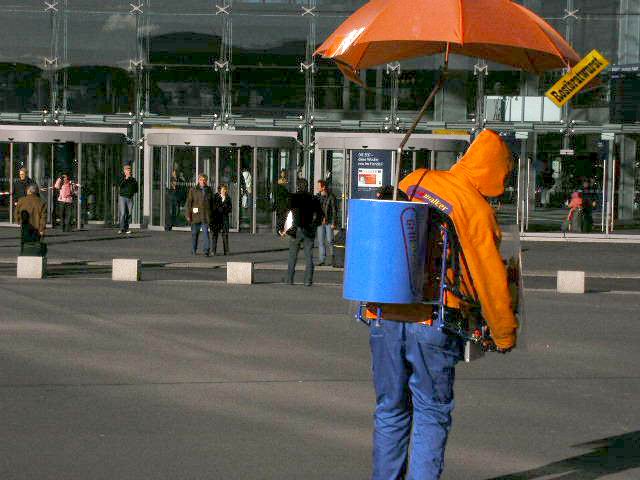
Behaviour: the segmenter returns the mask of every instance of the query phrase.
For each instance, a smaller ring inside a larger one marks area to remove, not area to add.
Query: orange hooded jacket
[[[464,291],[474,292],[481,306],[483,316],[488,323],[493,340],[499,348],[506,349],[515,345],[517,322],[512,309],[506,269],[499,252],[501,232],[492,209],[484,197],[500,196],[504,190],[504,181],[512,167],[511,154],[507,146],[497,133],[486,129],[479,134],[466,153],[449,171],[433,171],[418,169],[403,179],[398,186],[414,201],[427,203],[448,215],[454,223],[459,241],[467,262],[468,272],[462,271]],[[424,321],[431,313],[422,305],[385,305],[383,311],[386,317],[412,321]]]

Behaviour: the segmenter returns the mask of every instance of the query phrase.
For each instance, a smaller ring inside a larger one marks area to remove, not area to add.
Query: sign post
[[[387,185],[391,185],[391,166],[392,152],[389,150],[352,150],[352,165],[351,198],[376,198],[376,192],[378,188]]]

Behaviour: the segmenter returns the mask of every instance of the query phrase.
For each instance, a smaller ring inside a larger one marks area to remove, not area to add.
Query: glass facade
[[[0,0],[3,28],[0,32],[0,124],[108,126],[129,127],[128,144],[143,146],[145,128],[162,126],[228,129],[298,130],[302,149],[301,157],[283,159],[279,150],[249,151],[241,147],[151,147],[150,172],[143,172],[142,148],[83,145],[81,172],[88,181],[80,216],[87,221],[113,221],[111,180],[125,161],[134,163],[139,180],[147,174],[152,196],[166,203],[151,205],[149,223],[162,226],[160,217],[172,209],[168,191],[175,168],[180,188],[187,188],[203,170],[218,182],[226,177],[238,200],[231,219],[238,229],[265,228],[270,216],[267,206],[277,165],[295,163],[311,177],[314,130],[334,131],[404,132],[430,91],[443,60],[435,56],[369,69],[360,73],[367,86],[366,90],[345,80],[334,64],[310,56],[317,46],[364,1],[306,0],[114,0],[107,2],[96,0]],[[582,190],[589,199],[592,225],[586,229],[597,232],[637,225],[640,220],[640,169],[637,156],[640,115],[640,77],[635,66],[640,65],[640,3],[636,0],[520,0],[554,26],[583,55],[597,48],[613,65],[561,110],[544,98],[544,92],[562,75],[561,71],[548,72],[538,77],[490,62],[485,72],[476,68],[478,59],[452,58],[450,79],[420,126],[418,131],[469,130],[480,121],[509,137],[518,165],[504,198],[496,200],[502,218],[519,222],[524,230],[560,230],[572,192]],[[61,169],[78,169],[77,165],[58,164],[57,147],[36,142],[15,143],[0,137],[0,222],[9,220],[8,192],[22,160],[32,158],[31,175],[45,188]],[[456,159],[448,153],[412,152],[402,158],[403,171],[421,165],[444,168]],[[270,169],[253,173],[253,192],[240,191],[242,171],[256,162]],[[341,149],[326,152],[324,163],[339,172]],[[250,213],[242,205],[243,193],[258,205]],[[178,212],[175,225],[182,225],[185,219]]]

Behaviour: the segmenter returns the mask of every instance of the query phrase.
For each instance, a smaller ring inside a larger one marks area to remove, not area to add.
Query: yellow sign
[[[561,107],[566,103],[594,78],[610,64],[597,50],[593,50],[588,54],[545,93],[546,97],[559,107]]]
[[[432,130],[433,135],[434,134],[443,135],[452,135],[469,136],[469,131],[465,130],[443,129],[436,129]]]

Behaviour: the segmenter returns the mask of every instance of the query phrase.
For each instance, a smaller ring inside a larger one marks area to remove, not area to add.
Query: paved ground
[[[128,236],[120,236],[112,229],[96,229],[81,232],[63,233],[56,231],[51,233],[47,240],[49,247],[49,263],[63,262],[109,262],[116,257],[140,258],[143,262],[162,264],[187,264],[192,267],[208,267],[225,264],[227,260],[248,260],[256,262],[259,268],[281,268],[286,265],[287,253],[287,241],[269,234],[250,235],[246,234],[230,234],[231,255],[227,257],[220,256],[207,258],[201,255],[194,257],[190,255],[190,233],[178,231],[171,232],[141,231]],[[584,269],[588,274],[629,275],[640,275],[640,243],[629,244],[536,242],[523,242],[525,268],[528,273],[550,275],[561,269]],[[0,229],[0,263],[15,263],[18,252],[17,239],[17,229],[6,227]]]
[[[19,282],[2,277],[0,295],[3,314],[0,320],[0,401],[4,429],[0,441],[0,479],[207,479],[365,479],[369,470],[372,391],[370,381],[366,327],[350,320],[338,287],[266,285],[234,287],[217,282],[187,283],[179,280],[128,285],[83,278],[52,278],[42,282]],[[640,384],[636,366],[640,357],[636,337],[639,295],[589,294],[585,296],[563,296],[546,292],[528,292],[526,349],[504,356],[493,355],[457,369],[455,424],[447,454],[446,479],[636,479],[640,477],[640,411],[637,407]]]
[[[142,233],[127,239],[100,230],[52,237],[50,260],[81,260],[89,264],[53,265],[51,277],[43,281],[15,281],[13,230],[2,229],[0,237],[0,307],[0,408],[3,432],[0,438],[0,479],[366,479],[369,473],[372,394],[366,327],[348,317],[349,305],[341,299],[340,271],[319,270],[314,287],[277,285],[287,255],[282,241],[268,237],[232,236],[234,257],[256,259],[263,268],[255,273],[260,284],[247,287],[225,285],[223,267],[224,258],[194,259],[188,255],[188,233]],[[527,329],[520,349],[506,356],[492,355],[457,369],[455,422],[447,452],[445,479],[630,480],[640,478],[640,424],[637,326],[640,319],[639,245],[569,245],[525,243]],[[553,271],[585,265],[593,290],[615,290],[621,292],[560,295],[545,289],[554,287]],[[157,263],[144,268],[144,282],[118,285],[109,280],[108,260],[116,253]]]

